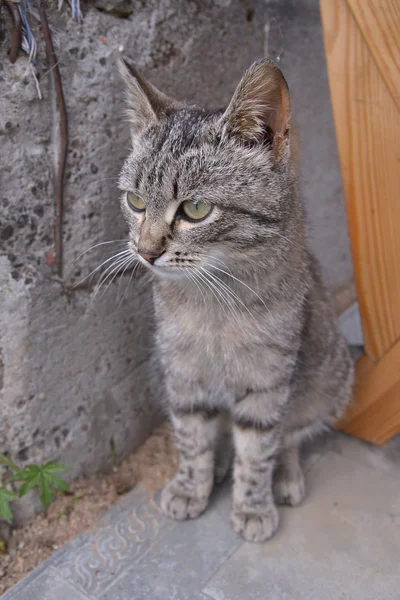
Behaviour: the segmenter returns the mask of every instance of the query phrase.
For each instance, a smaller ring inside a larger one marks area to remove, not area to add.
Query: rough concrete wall
[[[102,297],[91,303],[89,289],[67,293],[55,277],[51,264],[54,203],[52,181],[55,152],[54,124],[57,120],[42,41],[39,45],[38,64],[43,100],[39,101],[24,57],[11,66],[6,57],[7,41],[3,23],[0,52],[0,145],[2,168],[0,172],[0,240],[2,247],[0,266],[0,347],[3,378],[0,426],[0,448],[22,463],[59,457],[71,467],[71,476],[102,469],[110,465],[110,439],[114,440],[118,455],[126,454],[146,436],[158,414],[158,383],[149,391],[149,341],[151,329],[151,301],[145,285],[135,277],[123,297],[129,279],[113,283]],[[100,0],[83,4],[84,20],[80,25],[73,22],[66,7],[58,14],[54,3],[48,3],[49,21],[56,27],[59,44],[57,50],[69,117],[70,144],[67,167],[64,224],[64,276],[68,285],[80,280],[118,247],[103,245],[73,262],[82,251],[101,241],[122,239],[127,234],[119,209],[115,180],[129,144],[127,126],[121,116],[123,111],[121,86],[115,64],[120,46],[165,93],[207,106],[226,105],[241,74],[252,61],[263,55],[270,37],[270,20],[287,19],[286,14],[276,16],[276,3],[259,0],[174,0],[122,1]],[[340,193],[340,180],[332,139],[327,144],[323,130],[309,129],[307,117],[302,122],[308,133],[306,168],[314,184],[305,179],[305,199],[312,207],[316,191],[321,207],[331,213],[331,188],[335,191],[341,229],[345,229]],[[294,48],[288,38],[282,61],[296,90],[296,105],[308,114],[309,106],[301,105],[302,91],[296,69],[306,69],[309,51],[297,35]],[[329,137],[333,136],[323,59],[314,60],[312,73],[307,80],[307,102],[322,93],[323,102],[320,109],[328,122]],[[313,165],[321,155],[332,175],[319,188]],[[348,278],[348,246],[345,267],[329,281],[334,286]],[[311,2],[312,35],[318,30],[317,0]],[[320,257],[328,268],[330,264],[321,250]]]
[[[104,468],[110,464],[110,442],[113,438],[118,456],[128,453],[147,435],[158,413],[157,381],[152,395],[149,390],[149,339],[151,327],[151,302],[147,288],[135,277],[120,303],[130,278],[112,284],[104,295],[91,304],[89,289],[66,293],[48,263],[53,253],[52,228],[54,205],[52,181],[55,150],[52,124],[57,121],[42,41],[39,46],[38,63],[43,100],[39,101],[24,57],[11,66],[6,58],[7,40],[3,38],[0,54],[1,97],[0,101],[1,195],[0,329],[3,372],[0,429],[0,448],[21,463],[58,457],[71,467],[70,477]],[[83,5],[84,19],[81,25],[71,21],[67,6],[60,15],[49,3],[48,18],[57,29],[59,44],[57,50],[69,117],[70,144],[66,177],[64,227],[64,277],[69,285],[79,280],[112,253],[108,245],[87,253],[74,264],[79,254],[96,243],[126,237],[126,229],[120,213],[115,180],[129,145],[127,126],[123,118],[122,88],[116,68],[118,49],[121,45],[153,81],[168,93],[207,105],[227,103],[240,74],[263,52],[265,15],[263,2],[154,1],[117,3],[130,14],[125,20],[104,11],[116,3],[102,2]]]

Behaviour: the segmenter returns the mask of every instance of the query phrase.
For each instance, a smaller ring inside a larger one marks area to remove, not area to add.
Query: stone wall
[[[0,448],[21,463],[58,457],[71,467],[70,477],[106,468],[111,462],[111,446],[120,458],[134,448],[148,433],[159,414],[160,383],[149,389],[148,366],[151,325],[151,301],[145,282],[136,277],[121,277],[91,301],[91,289],[67,290],[118,249],[118,244],[103,245],[77,258],[85,250],[102,241],[123,239],[127,232],[119,210],[116,178],[129,144],[127,125],[123,118],[122,88],[115,64],[120,51],[134,60],[157,86],[171,95],[207,106],[219,106],[227,103],[239,78],[250,63],[268,51],[278,53],[294,92],[294,107],[306,151],[302,165],[303,191],[312,216],[315,248],[324,264],[329,282],[335,289],[352,277],[324,62],[317,1],[285,2],[254,0],[100,0],[82,3],[84,21],[75,24],[66,5],[59,13],[54,1],[46,4],[54,34],[69,118],[69,148],[65,187],[64,229],[64,287],[55,276],[52,225],[54,210],[53,183],[58,119],[40,30],[35,29],[39,45],[37,66],[43,98],[39,101],[25,56],[12,65],[7,61],[8,21],[3,7],[0,37],[0,148],[1,158],[0,185],[0,394]],[[328,226],[331,248],[328,253],[320,227],[335,221],[336,240]]]

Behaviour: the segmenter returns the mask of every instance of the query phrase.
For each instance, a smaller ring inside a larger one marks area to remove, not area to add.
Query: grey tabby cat
[[[122,208],[130,229],[129,244],[132,254],[152,272],[157,331],[156,347],[165,375],[170,412],[180,456],[178,472],[163,490],[161,502],[164,513],[177,520],[198,517],[207,506],[214,482],[222,480],[229,469],[234,446],[234,471],[232,525],[247,541],[261,542],[273,536],[280,520],[275,503],[295,506],[303,500],[306,490],[298,453],[301,442],[331,426],[340,418],[351,397],[353,366],[346,344],[338,331],[317,262],[307,247],[303,211],[298,194],[290,140],[290,105],[288,87],[280,70],[264,59],[249,67],[226,110],[209,111],[179,103],[159,92],[129,64],[120,64],[126,87],[132,133],[132,149],[121,172]]]

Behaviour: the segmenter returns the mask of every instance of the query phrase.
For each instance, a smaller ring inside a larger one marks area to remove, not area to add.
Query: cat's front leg
[[[172,421],[176,440],[176,444],[179,454],[179,466],[176,475],[163,489],[161,499],[161,508],[166,515],[177,520],[182,520],[199,516],[206,509],[214,482],[214,459],[218,430],[218,413],[209,411],[185,412],[181,411],[172,413]]]
[[[264,402],[261,394],[253,394],[254,398],[248,398],[248,410],[233,412],[235,450],[233,504],[231,519],[234,530],[242,535],[247,541],[262,542],[272,537],[279,525],[279,515],[274,502],[272,487],[274,470],[281,443],[281,427],[280,422],[273,414],[268,418],[262,416],[257,408]]]

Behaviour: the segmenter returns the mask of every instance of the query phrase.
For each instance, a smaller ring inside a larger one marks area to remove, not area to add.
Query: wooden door
[[[357,378],[354,402],[340,426],[346,432],[377,444],[382,444],[400,430],[400,0],[320,0],[326,57],[344,191],[346,202],[357,289],[365,344],[365,354],[357,364]]]

